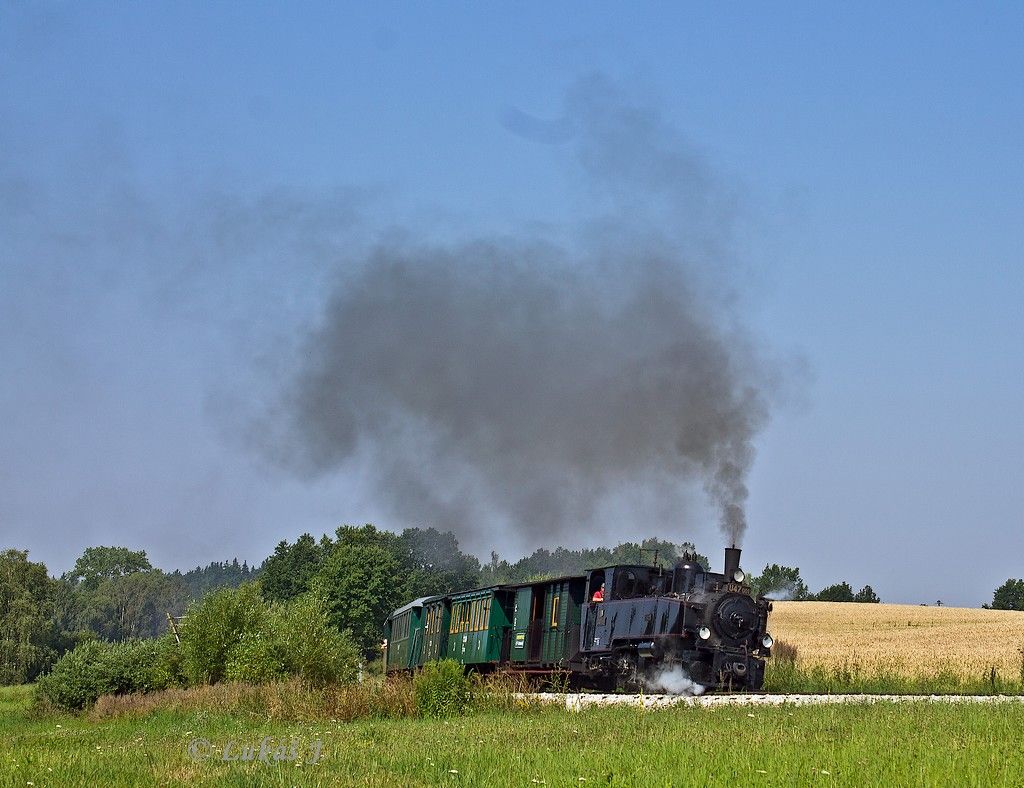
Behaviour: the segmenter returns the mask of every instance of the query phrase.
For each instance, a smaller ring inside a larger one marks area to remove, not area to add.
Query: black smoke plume
[[[508,527],[530,540],[571,533],[600,519],[603,503],[618,494],[640,494],[666,522],[642,525],[678,533],[679,504],[697,480],[717,507],[725,536],[738,544],[745,529],[746,476],[754,457],[753,439],[766,422],[772,374],[742,325],[726,284],[735,267],[729,257],[732,204],[699,157],[682,144],[657,111],[630,103],[600,79],[586,81],[570,91],[558,129],[571,129],[571,140],[562,143],[583,178],[596,217],[583,226],[435,244],[408,237],[381,242],[357,265],[342,272],[317,324],[304,339],[300,362],[283,400],[290,459],[307,473],[320,474],[359,464],[375,496],[406,521],[452,528],[466,537],[485,528]]]

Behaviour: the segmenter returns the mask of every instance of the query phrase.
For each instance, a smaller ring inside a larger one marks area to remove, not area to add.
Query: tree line
[[[866,585],[854,593],[853,587],[845,580],[825,587],[817,593],[812,593],[800,575],[799,568],[771,564],[766,566],[760,575],[752,577],[750,581],[755,595],[763,595],[777,600],[867,603],[880,603],[880,599],[870,585]]]
[[[113,642],[152,638],[167,632],[167,616],[181,616],[191,605],[217,590],[250,584],[268,605],[286,605],[307,596],[315,598],[336,631],[345,632],[367,659],[377,656],[383,621],[392,610],[412,599],[497,584],[526,582],[579,573],[596,566],[623,563],[672,565],[684,551],[708,569],[710,562],[689,543],[679,544],[653,539],[600,548],[539,550],[512,563],[493,553],[488,564],[460,550],[455,535],[432,528],[409,528],[398,534],[370,526],[345,526],[319,539],[305,533],[293,542],[282,541],[258,569],[237,561],[213,562],[186,572],[166,572],[153,566],[144,552],[121,547],[90,547],[61,577],[51,577],[44,565],[30,560],[26,551],[10,550],[0,553],[0,684],[31,681],[76,645],[93,640]],[[857,591],[845,580],[812,593],[796,568],[772,564],[749,580],[755,593],[777,599],[864,602],[881,601],[869,584]],[[1024,610],[1024,580],[1010,580],[996,591],[991,608]]]
[[[255,578],[258,572],[243,562],[217,562],[185,572],[165,572],[152,566],[144,551],[133,551],[125,547],[88,547],[68,572],[52,578],[44,564],[30,560],[27,551],[9,549],[0,553],[0,685],[30,681],[49,667],[59,655],[88,640],[120,641],[156,637],[167,630],[167,615],[181,615],[192,601],[200,599],[213,588],[236,586]]]

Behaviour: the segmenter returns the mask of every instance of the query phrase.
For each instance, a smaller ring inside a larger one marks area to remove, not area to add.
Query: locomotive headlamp
[[[742,570],[738,569],[733,573],[732,579],[738,583],[742,583],[745,579],[745,574]]]
[[[698,630],[698,634],[701,639],[706,640],[710,638],[711,634],[711,630],[707,626],[703,626]]]
[[[761,644],[764,648],[769,649],[773,646],[774,642],[773,637],[769,633],[765,633],[761,640]]]

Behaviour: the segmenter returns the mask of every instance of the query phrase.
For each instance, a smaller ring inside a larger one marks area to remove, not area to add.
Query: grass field
[[[677,709],[645,712],[626,708],[605,708],[576,713],[554,710],[479,713],[447,722],[414,718],[350,722],[288,723],[202,712],[154,714],[95,721],[82,717],[34,717],[29,711],[30,688],[0,688],[0,779],[5,786],[238,785],[626,785],[862,785],[1024,785],[1024,761],[1018,741],[1024,728],[1024,704],[945,706],[924,703],[816,707]],[[258,748],[266,736],[279,743],[295,739],[304,761],[221,761],[223,746],[234,741],[233,755],[248,742]],[[316,764],[309,761],[319,741],[320,754]]]
[[[1003,681],[1024,682],[1024,612],[925,606],[812,602],[775,602],[768,626],[776,638],[797,647],[797,665],[802,668],[821,667],[831,668],[845,664],[867,672],[880,671],[907,676],[928,676],[942,673],[972,680],[990,677],[993,667]]]
[[[1024,704],[896,704],[762,707],[676,708],[647,712],[625,707],[592,708],[575,714],[557,708],[493,709],[446,721],[417,718],[407,686],[367,706],[368,694],[357,688],[330,694],[329,702],[292,684],[250,689],[240,685],[219,686],[104,700],[92,711],[81,716],[45,714],[31,708],[32,687],[0,687],[0,785],[31,786],[106,785],[692,785],[749,784],[1024,785]],[[1024,613],[890,605],[776,602],[770,627],[776,637],[797,647],[797,663],[777,661],[769,666],[769,688],[778,691],[837,692],[1024,692]],[[400,718],[379,719],[381,712]]]

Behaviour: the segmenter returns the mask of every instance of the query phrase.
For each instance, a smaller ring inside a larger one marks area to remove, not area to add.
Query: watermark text
[[[189,756],[195,761],[250,762],[275,763],[286,762],[316,764],[321,758],[323,742],[318,738],[307,741],[292,737],[286,739],[267,736],[260,740],[246,741],[231,739],[221,744],[199,737],[190,740],[187,748]]]

